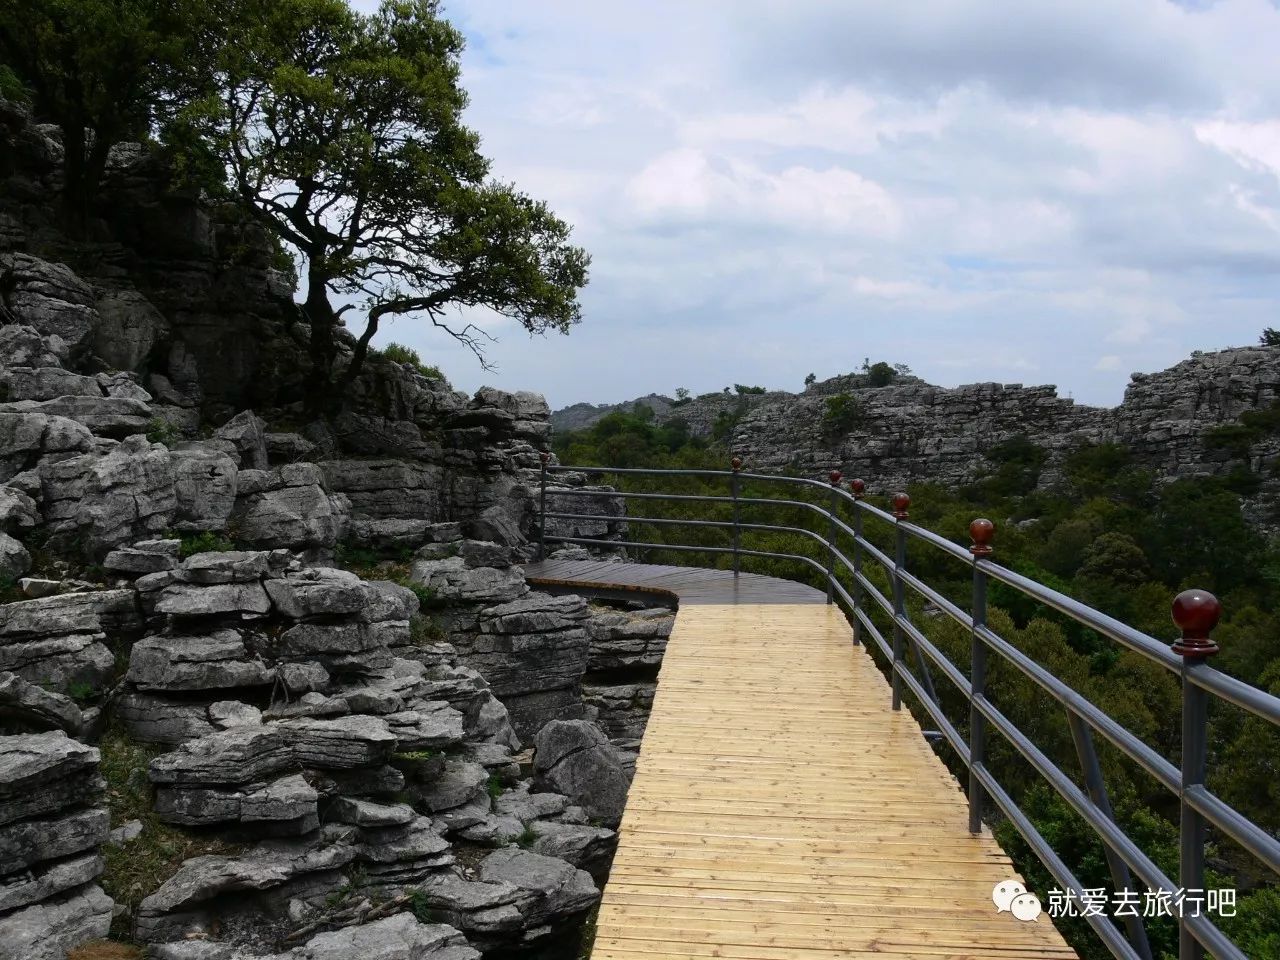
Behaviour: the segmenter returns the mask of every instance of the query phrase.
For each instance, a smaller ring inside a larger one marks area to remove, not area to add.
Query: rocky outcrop
[[[101,805],[103,784],[98,774],[99,751],[70,738],[61,729],[43,733],[0,735],[0,956],[62,960],[70,949],[89,939],[104,937],[110,925],[113,903],[95,883],[104,868],[100,850],[108,835],[108,813]],[[22,720],[63,720],[45,713],[26,711]],[[55,712],[67,716],[73,708],[67,704]]]
[[[554,721],[545,725],[539,732],[535,745],[535,785],[567,796],[585,810],[589,816],[613,826],[620,822],[630,780],[604,734],[590,722],[580,721]]]

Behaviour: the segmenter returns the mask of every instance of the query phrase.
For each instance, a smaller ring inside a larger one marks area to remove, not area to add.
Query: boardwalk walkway
[[[588,561],[550,561],[525,567],[530,579],[556,584],[631,586],[676,593],[682,603],[660,672],[658,688],[620,832],[620,843],[599,915],[593,960],[644,960],[715,957],[745,960],[825,960],[835,958],[1013,960],[1074,957],[1046,915],[1030,923],[996,911],[991,898],[993,885],[1018,876],[990,834],[969,835],[966,799],[907,711],[891,712],[889,685],[863,648],[855,647],[844,616],[816,590],[786,581],[729,572]]]

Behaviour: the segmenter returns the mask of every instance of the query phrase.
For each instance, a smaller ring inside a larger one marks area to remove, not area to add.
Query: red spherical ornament
[[[1211,593],[1197,588],[1180,592],[1174,599],[1171,612],[1173,621],[1182,630],[1182,637],[1172,644],[1172,650],[1187,659],[1198,659],[1213,655],[1219,651],[1219,647],[1210,637],[1210,633],[1219,622],[1222,611],[1221,602]]]
[[[839,470],[832,470],[829,475],[830,482],[833,486],[837,486],[841,483],[842,475]]]
[[[862,499],[865,494],[866,486],[865,482],[859,478],[851,479],[849,486],[855,499]]]
[[[541,463],[544,465],[548,464],[551,458],[550,453],[546,452],[542,452],[540,456]]]
[[[894,516],[899,519],[906,519],[909,515],[909,509],[911,502],[910,496],[904,492],[900,492],[895,494],[892,500]]]
[[[969,532],[972,542],[970,552],[975,556],[983,556],[991,554],[993,549],[991,543],[995,533],[995,524],[987,518],[976,518],[969,526]]]
[[[741,457],[735,456],[731,459],[731,466],[734,471],[740,470],[743,462]]]

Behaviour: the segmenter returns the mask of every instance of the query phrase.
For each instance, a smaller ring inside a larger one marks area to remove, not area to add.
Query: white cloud
[[[622,399],[679,384],[705,391],[738,381],[797,388],[808,371],[824,377],[856,367],[865,356],[905,363],[943,384],[1034,373],[1087,402],[1117,402],[1128,378],[1108,358],[1151,371],[1196,350],[1253,342],[1280,306],[1280,59],[1280,10],[1267,0],[1221,0],[1197,10],[1160,0],[1079,0],[1055,5],[1000,0],[920,0],[916,3],[743,0],[654,0],[643,9],[577,0],[447,0],[445,13],[469,34],[462,81],[473,97],[467,116],[495,170],[569,219],[593,258],[582,323],[568,338],[529,339],[508,326],[491,352],[503,372],[489,378],[430,328],[401,323],[391,336],[443,361],[457,382],[545,390],[554,404]]]
[[[1100,357],[1094,365],[1093,369],[1099,371],[1120,371],[1122,364],[1121,358],[1116,355],[1105,355]]]

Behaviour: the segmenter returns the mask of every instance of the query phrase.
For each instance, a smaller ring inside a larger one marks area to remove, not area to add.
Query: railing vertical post
[[[893,513],[896,520],[895,529],[895,562],[893,580],[894,627],[893,632],[893,662],[891,667],[892,709],[896,711],[901,709],[901,672],[904,668],[904,632],[900,622],[905,613],[905,585],[901,575],[906,563],[906,532],[901,525],[909,516],[910,497],[903,491],[893,497]]]
[[[987,644],[979,637],[978,628],[986,625],[987,613],[987,575],[979,562],[992,553],[991,541],[996,529],[990,520],[979,518],[970,524],[969,531],[972,542],[970,552],[973,557],[973,573],[971,659],[970,681],[969,740],[970,758],[968,792],[969,808],[969,831],[977,835],[981,830],[985,793],[976,770],[985,763],[986,733],[986,719],[974,701],[985,694]]]
[[[742,459],[736,456],[731,459],[732,475],[731,481],[732,505],[732,520],[733,524],[732,539],[732,548],[733,572],[735,579],[739,577],[740,565],[739,551],[740,547],[740,507],[739,503],[740,489],[740,479],[739,475],[742,464]]]
[[[841,472],[837,470],[832,470],[829,476],[832,490],[829,497],[828,552],[826,601],[828,605],[833,604],[836,548],[835,546],[837,530],[835,517],[838,509],[839,500],[838,491],[842,476]]]
[[[541,467],[540,472],[540,499],[538,560],[542,561],[546,559],[546,506],[548,471],[550,456],[546,451],[540,454]]]
[[[1206,821],[1187,801],[1187,790],[1205,784],[1207,761],[1207,691],[1192,681],[1191,676],[1207,657],[1217,653],[1219,648],[1210,638],[1211,631],[1217,624],[1221,614],[1221,605],[1214,595],[1206,591],[1191,589],[1178,594],[1172,605],[1172,618],[1181,631],[1182,637],[1172,644],[1173,651],[1182,657],[1181,677],[1183,694],[1182,733],[1179,885],[1184,890],[1204,890]],[[1204,950],[1180,916],[1179,923],[1179,960],[1203,960]]]
[[[861,548],[858,541],[863,535],[863,513],[860,504],[865,494],[865,482],[860,479],[850,480],[850,489],[855,501],[853,524],[855,536],[852,552],[852,565],[854,572],[852,588],[852,597],[854,605],[854,615],[851,621],[854,645],[861,644],[862,625],[857,613],[861,608],[863,595],[861,583],[859,578],[861,574]]]

